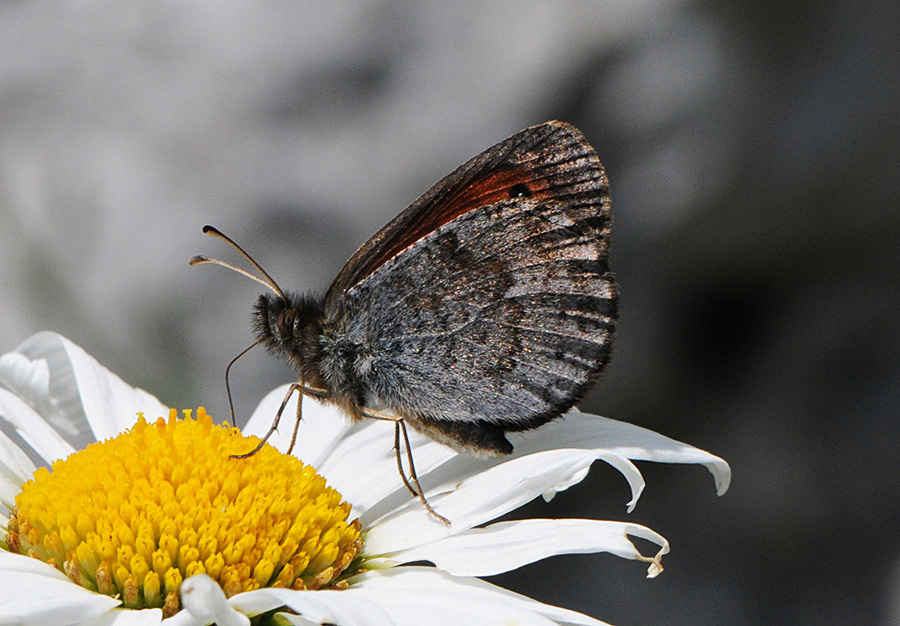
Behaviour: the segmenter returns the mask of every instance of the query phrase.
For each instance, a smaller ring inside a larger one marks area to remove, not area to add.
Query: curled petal
[[[20,490],[23,483],[30,479],[36,467],[22,450],[4,434],[0,431],[0,503],[11,509],[15,496]],[[6,527],[6,522],[2,519],[2,525]]]
[[[54,430],[36,411],[17,396],[4,389],[0,389],[0,417],[12,425],[25,442],[48,464],[59,458],[64,458],[76,450]]]
[[[557,555],[608,552],[624,558],[651,562],[651,578],[660,572],[659,559],[669,551],[669,544],[661,535],[642,525],[618,522],[581,519],[528,519],[516,521],[502,522],[475,529],[422,546],[391,555],[390,560],[400,562],[429,561],[441,569],[458,576],[490,576],[509,571],[544,558]],[[657,554],[649,557],[642,555],[628,537],[638,537],[657,544],[660,548]]]
[[[558,420],[552,422],[535,431],[516,436],[513,441],[517,449],[522,448],[523,452],[550,447],[563,448],[594,449],[635,461],[649,461],[665,463],[698,464],[705,466],[713,475],[718,495],[723,495],[730,485],[731,471],[727,463],[717,456],[644,428],[624,422],[573,410]]]
[[[134,416],[141,411],[152,417],[168,414],[168,408],[152,395],[130,385],[101,365],[81,348],[57,333],[41,332],[30,337],[13,352],[0,357],[0,381],[68,436],[91,432],[98,441],[112,436],[134,423]]]

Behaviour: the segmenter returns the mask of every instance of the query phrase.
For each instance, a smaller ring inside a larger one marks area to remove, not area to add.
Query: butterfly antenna
[[[251,279],[261,284],[270,289],[282,298],[286,299],[285,294],[274,280],[242,247],[229,237],[211,225],[205,225],[202,229],[204,233],[224,240],[234,248],[251,263],[254,268],[262,275],[262,278],[230,263],[221,260],[200,255],[192,257],[189,262],[191,266],[205,264],[210,264],[219,265],[227,268]]]
[[[230,372],[232,367],[236,362],[239,359],[265,340],[259,339],[243,350],[229,362],[225,370],[225,384],[231,418],[231,422],[234,426],[236,424],[234,406],[230,383]]]

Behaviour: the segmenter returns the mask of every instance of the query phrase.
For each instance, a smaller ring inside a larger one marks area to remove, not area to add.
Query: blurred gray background
[[[900,312],[900,124],[900,5],[891,0],[844,2],[741,1],[224,3],[197,1],[176,2],[0,2],[0,264],[0,352],[48,328],[70,337],[125,379],[180,407],[204,404],[218,417],[227,413],[222,376],[227,361],[252,341],[248,312],[261,287],[220,268],[188,268],[187,259],[197,252],[236,260],[225,245],[200,234],[208,222],[238,239],[287,288],[324,290],[355,248],[420,193],[464,160],[525,126],[557,117],[580,126],[599,152],[611,179],[615,219],[612,263],[623,287],[620,332],[609,372],[583,408],[648,427],[724,456],[734,468],[733,488],[718,499],[703,468],[641,465],[649,485],[634,514],[626,515],[627,485],[614,471],[598,463],[585,483],[521,514],[544,516],[596,516],[648,524],[673,543],[663,576],[647,582],[644,566],[608,556],[557,557],[494,580],[539,599],[577,609],[620,626],[656,624],[900,624]],[[233,376],[238,412],[246,416],[264,392],[292,376],[260,352],[238,363]]]

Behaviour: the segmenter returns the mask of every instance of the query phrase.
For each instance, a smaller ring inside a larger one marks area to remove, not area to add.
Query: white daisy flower
[[[478,579],[557,554],[604,552],[649,563],[649,577],[661,572],[660,558],[670,549],[664,537],[639,524],[587,519],[529,519],[491,523],[496,518],[541,495],[547,499],[583,479],[595,459],[604,460],[622,473],[632,489],[631,511],[645,485],[632,460],[703,464],[712,472],[720,495],[729,487],[730,469],[722,459],[638,427],[574,411],[538,430],[514,437],[515,454],[498,460],[467,457],[411,432],[410,437],[419,478],[433,507],[452,522],[449,527],[434,518],[404,487],[397,473],[390,423],[349,424],[334,408],[307,400],[294,454],[285,454],[291,429],[275,435],[261,452],[245,460],[230,457],[249,450],[267,429],[285,390],[275,390],[263,401],[243,431],[214,424],[202,407],[180,419],[154,396],[128,385],[64,337],[45,331],[0,358],[0,417],[9,436],[0,431],[0,625],[185,625],[266,623],[358,625],[456,624],[603,624],[590,616],[541,603]],[[634,536],[658,545],[657,553],[644,556],[630,541]],[[95,442],[77,451],[71,442],[87,436]],[[38,469],[32,458],[52,467]]]

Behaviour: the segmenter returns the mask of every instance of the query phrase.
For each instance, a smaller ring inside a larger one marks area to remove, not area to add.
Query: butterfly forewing
[[[587,158],[596,162],[599,171],[589,172],[589,167],[581,174],[603,176],[603,171],[595,154],[580,132],[571,125],[561,122],[548,122],[521,131],[466,162],[440,181],[381,229],[356,251],[333,282],[325,298],[326,302],[333,300],[371,273],[392,257],[442,225],[471,210],[522,194],[547,197],[554,192],[568,191],[581,180],[573,175],[576,168],[570,167],[565,181],[541,169],[550,165],[553,159],[565,153],[569,159]],[[527,188],[522,185],[522,174],[527,170],[530,181]]]

